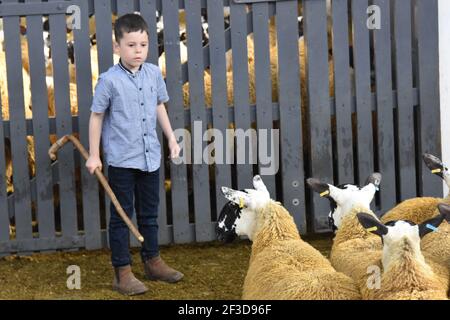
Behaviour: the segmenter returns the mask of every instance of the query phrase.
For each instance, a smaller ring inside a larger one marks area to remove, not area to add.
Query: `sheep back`
[[[360,295],[356,285],[350,278],[341,273],[337,273],[332,267],[330,263],[322,254],[305,242],[301,240],[289,240],[279,244],[265,249],[255,256],[249,267],[247,275],[245,279],[243,291],[243,299],[360,299]]]
[[[377,266],[381,269],[382,246],[382,242],[379,237],[366,231],[358,221],[356,214],[360,212],[366,212],[375,216],[372,212],[362,207],[356,206],[343,218],[341,226],[338,230],[334,239],[330,257],[331,263],[336,270],[345,274],[355,280],[358,286],[367,287],[368,274],[370,266]]]
[[[427,197],[420,197],[406,200],[402,202],[387,212],[380,218],[381,222],[385,223],[389,221],[398,220],[409,220],[417,224],[418,224],[435,216],[438,214],[437,207],[439,203],[443,202],[443,198]]]
[[[444,198],[446,199],[430,197],[420,197],[406,200],[387,212],[380,220],[384,223],[395,220],[409,220],[417,224],[421,223],[438,215],[439,213],[437,207],[439,203],[450,203],[450,199]],[[424,255],[428,257],[431,260],[438,263],[447,268],[447,272],[450,272],[450,224],[444,220],[438,228],[438,232],[431,232],[421,239],[421,249]]]
[[[379,289],[371,289],[367,286],[361,286],[361,291],[364,299],[377,300],[447,300],[448,274],[442,266],[426,259],[426,266],[421,265],[410,256],[401,263],[394,263],[390,269],[382,275]]]

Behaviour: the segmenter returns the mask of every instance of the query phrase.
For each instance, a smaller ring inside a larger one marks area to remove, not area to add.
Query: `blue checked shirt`
[[[98,113],[105,113],[102,130],[102,142],[106,163],[111,166],[127,168],[133,168],[151,172],[157,170],[160,166],[161,155],[160,144],[157,137],[156,128],[157,115],[156,106],[169,100],[166,88],[160,69],[155,65],[148,63],[144,63],[137,72],[133,73],[125,68],[120,62],[100,75],[95,90],[91,111]]]

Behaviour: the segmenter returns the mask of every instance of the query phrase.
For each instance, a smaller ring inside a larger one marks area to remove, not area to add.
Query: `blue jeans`
[[[120,204],[130,219],[136,210],[138,229],[144,238],[144,242],[141,249],[141,258],[143,262],[159,255],[158,240],[158,226],[157,222],[159,199],[159,169],[152,172],[145,172],[137,169],[123,168],[108,166],[108,176],[110,185]],[[132,263],[131,256],[129,250],[129,229],[117,212],[115,206],[111,202],[110,209],[109,236],[109,242],[112,256],[111,258],[113,267],[125,266]]]

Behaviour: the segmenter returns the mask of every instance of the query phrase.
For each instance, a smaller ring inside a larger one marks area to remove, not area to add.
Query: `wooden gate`
[[[75,132],[87,148],[88,144],[88,121],[96,77],[114,64],[112,23],[117,15],[138,11],[149,24],[149,62],[160,65],[165,75],[170,99],[167,106],[173,128],[186,128],[192,135],[190,141],[185,135],[182,143],[195,157],[212,145],[211,140],[197,139],[194,132],[195,122],[200,123],[201,135],[210,127],[224,133],[226,129],[247,130],[276,129],[280,136],[271,143],[270,136],[258,135],[258,152],[268,141],[272,154],[279,148],[276,174],[262,176],[272,196],[283,203],[293,216],[301,233],[329,231],[327,217],[329,204],[305,188],[305,178],[312,176],[334,183],[363,183],[370,173],[377,170],[384,176],[373,210],[381,214],[402,200],[420,195],[441,196],[441,182],[424,169],[420,155],[427,152],[440,156],[437,0],[301,0],[163,0],[79,0],[75,1],[5,0],[0,4],[0,18],[3,24],[5,63],[0,65],[6,72],[7,86],[2,87],[2,101],[8,103],[7,113],[4,105],[0,125],[0,254],[80,248],[93,249],[107,246],[108,201],[94,177],[87,173],[77,151],[68,146],[60,150],[57,161],[52,163],[46,153],[54,137]],[[240,189],[250,187],[252,176],[268,165],[259,157],[257,163],[189,163],[175,164],[167,161],[167,146],[159,129],[158,133],[162,146],[159,223],[161,244],[215,240],[215,221],[225,201],[220,191],[221,185]],[[66,29],[67,8],[73,5],[80,9],[79,27],[68,33]],[[43,18],[48,18],[50,28],[51,58],[46,60]],[[237,151],[238,138],[233,137],[234,144],[214,153]],[[74,64],[68,58],[69,40],[73,38]],[[379,22],[379,29],[368,28],[367,20]],[[249,139],[245,140],[246,160],[250,154]],[[188,141],[200,143],[201,148],[195,149]]]

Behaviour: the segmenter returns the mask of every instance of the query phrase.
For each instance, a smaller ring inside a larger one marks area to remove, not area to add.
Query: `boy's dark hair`
[[[149,34],[148,26],[145,20],[138,14],[126,14],[122,16],[117,19],[114,25],[114,31],[115,39],[118,44],[123,37],[124,33],[127,33],[139,31],[144,31]]]

